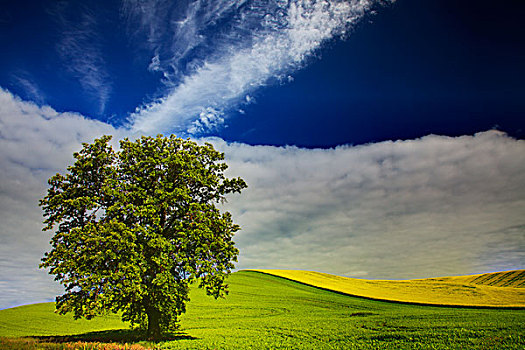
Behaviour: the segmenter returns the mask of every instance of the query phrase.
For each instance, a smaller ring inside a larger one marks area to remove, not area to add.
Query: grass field
[[[525,307],[525,270],[521,270],[491,273],[478,275],[395,281],[389,280],[370,280],[349,278],[316,272],[296,270],[252,270],[285,278],[310,285],[351,295],[383,300],[439,305],[472,306],[505,307]]]
[[[52,312],[53,304],[38,304],[0,311],[0,337],[32,336],[32,339],[1,338],[0,343],[1,349],[105,349],[139,349],[146,348],[171,349],[422,349],[525,349],[525,310],[458,308],[410,305],[370,300],[343,295],[301,284],[275,276],[249,271],[242,271],[232,274],[229,279],[231,294],[225,299],[216,300],[205,296],[201,290],[192,290],[187,313],[182,316],[180,333],[173,335],[172,339],[154,344],[134,339],[138,334],[126,330],[126,326],[113,317],[88,321],[73,321],[69,317],[56,315]],[[101,341],[118,345],[90,343],[92,341]],[[55,338],[33,338],[53,334]]]

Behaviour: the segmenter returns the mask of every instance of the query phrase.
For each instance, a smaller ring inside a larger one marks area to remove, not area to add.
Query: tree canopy
[[[120,149],[116,152],[110,144],[111,136],[103,136],[90,144],[84,143],[82,150],[74,154],[75,161],[65,175],[57,174],[50,179],[47,194],[40,202],[44,215],[45,230],[56,230],[51,242],[52,248],[42,259],[41,268],[47,268],[65,288],[65,293],[56,298],[58,313],[73,312],[75,318],[90,318],[108,312],[122,312],[122,320],[146,327],[149,338],[158,338],[162,332],[176,328],[177,317],[184,313],[190,284],[195,282],[210,295],[217,298],[227,293],[225,278],[234,266],[238,253],[232,239],[239,226],[233,223],[230,213],[220,211],[216,205],[224,200],[227,193],[239,192],[247,186],[241,178],[226,178],[224,172],[228,166],[223,162],[224,156],[209,144],[199,145],[192,141],[159,135],[155,137],[143,137],[134,141],[126,139],[120,141]]]

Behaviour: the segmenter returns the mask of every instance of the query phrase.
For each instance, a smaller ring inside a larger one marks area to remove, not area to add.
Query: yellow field
[[[285,278],[306,284],[351,295],[383,300],[439,305],[474,306],[507,307],[525,307],[525,270],[520,270],[467,276],[406,280],[368,280],[343,277],[316,272],[295,270],[262,270],[251,270]]]

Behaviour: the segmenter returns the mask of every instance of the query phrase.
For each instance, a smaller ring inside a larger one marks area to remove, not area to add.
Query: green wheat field
[[[302,283],[273,275],[271,269],[264,272],[242,271],[234,273],[229,277],[230,293],[225,299],[214,300],[195,287],[191,292],[187,312],[181,319],[179,332],[172,334],[163,341],[155,343],[146,341],[138,331],[133,331],[115,315],[95,319],[74,321],[71,316],[61,316],[54,314],[54,303],[36,304],[0,310],[0,349],[254,349],[525,349],[525,307],[492,308],[484,307],[462,307],[419,305],[373,300],[323,289],[322,282],[316,281],[318,288],[305,284],[304,277]],[[515,289],[513,305],[525,305],[523,284],[517,280],[516,275],[524,277],[521,271],[514,274],[512,286],[491,288]],[[475,281],[484,281],[481,277],[459,280],[464,288],[476,289]],[[448,292],[441,283],[440,288],[445,296]]]

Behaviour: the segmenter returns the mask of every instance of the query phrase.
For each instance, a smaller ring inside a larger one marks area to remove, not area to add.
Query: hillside
[[[0,349],[23,349],[27,350],[46,349],[131,349],[130,343],[134,343],[133,349],[353,349],[427,349],[523,349],[525,345],[525,334],[522,326],[525,322],[525,310],[508,310],[448,308],[400,304],[357,298],[316,288],[271,275],[246,271],[232,273],[228,280],[230,292],[226,298],[216,300],[205,295],[204,291],[192,287],[190,294],[191,299],[181,320],[181,330],[168,341],[155,344],[137,340],[136,333],[126,330],[126,325],[120,322],[116,316],[75,321],[69,316],[60,316],[53,313],[54,304],[35,304],[0,311]],[[40,336],[53,334],[53,338],[16,339],[3,337]],[[112,342],[128,342],[128,347],[103,345]],[[105,344],[86,345],[95,340]]]
[[[457,283],[483,285],[499,287],[506,287],[525,288],[525,270],[516,270],[510,271],[489,273],[465,276],[451,277],[428,279],[430,281],[441,281]]]
[[[437,305],[480,307],[525,307],[525,270],[509,271],[467,276],[406,280],[372,280],[349,278],[316,272],[296,270],[250,270],[284,278],[317,287],[350,295],[380,300]]]

